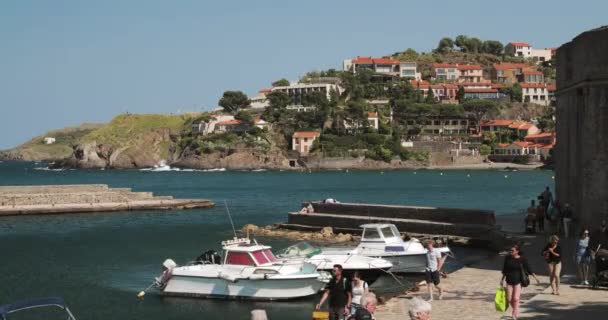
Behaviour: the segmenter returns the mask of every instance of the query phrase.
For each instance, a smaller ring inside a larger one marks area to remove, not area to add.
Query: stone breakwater
[[[204,208],[214,207],[213,201],[202,199],[175,199],[170,196],[155,196],[150,192],[134,192],[127,188],[110,188],[106,185],[99,184],[91,185],[55,185],[33,186],[0,186],[0,216],[15,215],[52,214],[97,212],[143,210],[158,210]]]

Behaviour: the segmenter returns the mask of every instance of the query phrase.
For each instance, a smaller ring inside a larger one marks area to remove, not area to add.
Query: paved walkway
[[[545,235],[531,236],[520,235],[525,242],[523,249],[531,264],[533,271],[539,275],[541,285],[536,285],[533,279],[531,285],[522,292],[522,311],[519,319],[578,319],[590,320],[601,319],[608,319],[608,289],[600,290],[593,290],[588,287],[572,285],[575,280],[570,276],[562,276],[563,284],[560,289],[561,296],[551,295],[545,264],[540,253],[545,243]],[[494,302],[494,294],[500,283],[503,257],[495,255],[482,261],[475,262],[466,267],[448,275],[448,278],[442,279],[442,285],[445,289],[446,293],[443,300],[435,299],[432,303],[432,320],[499,319],[511,319],[504,314],[495,311]],[[409,319],[407,312],[409,300],[415,296],[427,299],[426,286],[422,286],[420,292],[410,293],[405,293],[391,299],[384,305],[379,306],[375,316],[377,320],[398,320]],[[565,258],[563,269],[564,274],[571,274],[575,272],[574,265],[570,259]],[[564,252],[572,252],[574,239],[564,239],[562,245]]]

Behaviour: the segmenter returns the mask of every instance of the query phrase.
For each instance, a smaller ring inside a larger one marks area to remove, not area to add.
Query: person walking
[[[522,290],[522,281],[524,277],[524,272],[528,275],[532,276],[538,284],[540,283],[536,275],[531,270],[527,260],[522,254],[519,245],[515,245],[510,248],[509,253],[505,258],[502,271],[502,277],[500,283],[500,287],[506,287],[508,304],[511,306],[511,315],[513,319],[517,319],[519,312],[520,298]],[[505,279],[506,281],[506,286],[505,285]]]
[[[544,227],[545,215],[545,207],[543,204],[539,203],[539,204],[536,208],[535,212],[536,216],[536,223],[538,227],[538,231],[540,232],[544,232]]]
[[[320,301],[316,306],[317,311],[329,297],[329,320],[345,320],[345,316],[349,313],[349,308],[352,300],[350,282],[342,275],[343,267],[337,263],[333,268],[334,277],[330,281]]]
[[[547,212],[548,212],[549,205],[553,202],[553,198],[549,185],[548,187],[547,185],[545,190],[541,195],[541,203],[539,203],[543,206],[545,214]]]
[[[562,263],[562,252],[561,247],[559,244],[559,237],[556,235],[554,235],[549,238],[549,242],[544,248],[542,253],[547,263],[550,278],[550,282],[552,290],[552,294],[559,295],[559,289]]]
[[[582,285],[589,285],[588,279],[591,261],[591,250],[589,246],[590,237],[589,236],[589,229],[584,227],[576,244],[575,257],[575,261],[577,265],[577,274],[580,281]]]
[[[368,284],[361,279],[361,275],[359,271],[355,271],[353,275],[353,279],[351,284],[352,290],[351,294],[352,296],[352,300],[350,310],[350,314],[356,314],[357,309],[361,308],[363,306],[361,300],[364,294],[369,293]]]
[[[608,226],[606,220],[602,220],[600,228],[595,231],[591,236],[591,242],[590,244],[593,256],[593,257],[602,256],[608,256]]]
[[[426,247],[427,251],[426,256],[426,262],[425,275],[428,291],[429,297],[428,301],[433,301],[433,288],[436,287],[439,292],[439,299],[440,301],[443,297],[444,290],[439,286],[441,277],[440,272],[445,260],[447,256],[442,258],[441,254],[438,250],[434,250],[434,244],[432,240],[426,242]]]
[[[375,312],[377,305],[377,300],[376,295],[370,292],[367,292],[362,295],[360,302],[361,308],[357,309],[357,310],[352,319],[357,320],[370,320],[374,319],[373,315]]]
[[[532,200],[531,201],[530,207],[527,208],[527,214],[525,220],[525,229],[527,233],[535,233],[536,231],[536,214],[537,210],[536,207],[535,202],[536,201]]]
[[[569,236],[569,229],[571,221],[573,216],[572,209],[569,203],[565,203],[564,209],[562,211],[563,229],[563,233],[566,238],[570,237]]]

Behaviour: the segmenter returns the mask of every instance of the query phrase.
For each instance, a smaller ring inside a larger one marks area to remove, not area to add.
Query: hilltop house
[[[456,64],[434,63],[432,66],[432,78],[439,81],[457,81],[460,76],[460,72],[458,69],[458,65]]]
[[[473,82],[477,83],[482,82],[488,82],[483,77],[483,68],[479,65],[474,65],[466,64],[464,65],[457,65],[457,69],[460,71],[458,82]]]
[[[274,87],[270,90],[273,92],[275,91],[284,92],[292,98],[292,102],[290,106],[287,107],[290,109],[294,109],[300,111],[309,111],[310,109],[314,109],[314,107],[303,107],[302,102],[303,96],[309,93],[316,92],[321,92],[325,94],[328,100],[331,98],[331,92],[334,91],[339,95],[342,93],[342,88],[336,84],[322,83],[293,83],[288,86],[280,86]]]
[[[417,70],[417,62],[402,62],[399,60],[387,58],[362,57],[358,56],[353,59],[347,59],[343,61],[343,70],[348,72],[357,73],[358,70],[365,69],[371,70],[375,73],[385,75],[396,77],[407,78],[418,80],[421,78],[421,74]]]
[[[320,132],[314,131],[301,131],[295,132],[292,136],[292,150],[296,151],[300,153],[300,155],[307,155],[312,147],[314,141],[320,136]]]
[[[521,83],[522,91],[522,98],[523,102],[528,102],[548,106],[550,102],[548,86],[542,83]]]
[[[525,63],[498,63],[493,65],[491,76],[492,80],[501,83],[515,83],[519,81],[521,77],[524,72],[532,71],[536,71],[536,68]]]
[[[250,103],[250,108],[253,109],[264,109],[269,106],[269,102],[266,95],[272,91],[272,89],[262,89],[258,91],[258,95],[254,97],[249,97]]]
[[[481,123],[481,131],[494,132],[500,133],[511,132],[516,132],[518,136],[523,137],[532,134],[536,134],[540,132],[540,130],[537,126],[532,123],[524,121],[506,120],[492,120]]]
[[[543,62],[552,60],[555,53],[555,48],[551,48],[537,49],[532,47],[529,43],[521,42],[511,42],[506,45],[504,50],[505,54],[517,57],[528,58],[533,59],[538,62]]]

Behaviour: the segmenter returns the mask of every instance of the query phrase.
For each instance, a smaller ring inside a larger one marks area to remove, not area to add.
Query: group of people
[[[358,271],[354,272],[352,281],[343,276],[343,268],[340,264],[333,265],[333,277],[330,281],[320,301],[316,306],[317,311],[329,299],[329,320],[344,320],[348,318],[356,320],[371,320],[376,309],[377,303],[377,299],[374,293],[370,292],[368,284],[361,279],[361,275]]]
[[[527,211],[525,222],[525,228],[528,233],[544,232],[545,230],[545,221],[546,221],[555,227],[555,232],[564,235],[565,237],[569,237],[569,232],[572,221],[573,214],[572,209],[569,203],[566,203],[562,206],[559,201],[554,199],[549,187],[547,186],[545,190],[537,197],[538,202],[531,200],[531,204]]]

